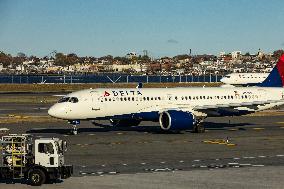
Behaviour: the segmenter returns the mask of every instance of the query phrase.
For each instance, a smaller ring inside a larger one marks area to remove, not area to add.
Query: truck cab
[[[64,149],[68,149],[65,147],[64,148],[64,143],[67,144],[61,140],[57,138],[53,138],[49,139],[50,138],[46,138],[44,139],[39,139],[35,140],[35,164],[47,167],[54,167],[63,166],[64,164],[64,154],[63,156]]]
[[[64,157],[64,153],[67,149],[66,142],[58,138],[45,138],[35,139],[30,135],[19,135],[15,134],[13,135],[3,136],[0,142],[0,147],[2,151],[0,158],[0,179],[27,179],[31,185],[39,186],[48,181],[59,179],[65,179],[71,176],[73,172],[73,165],[65,165]]]

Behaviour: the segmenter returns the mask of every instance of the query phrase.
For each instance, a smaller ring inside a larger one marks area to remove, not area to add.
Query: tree
[[[13,62],[13,59],[11,55],[9,54],[5,54],[4,52],[0,51],[0,63],[4,64],[2,65],[6,67],[7,66]]]
[[[18,54],[17,52],[17,57],[24,58],[28,57],[24,54],[25,53],[20,52]]]
[[[54,61],[56,65],[60,65],[63,66],[66,64],[66,56],[62,53],[56,53],[55,56],[55,61]]]
[[[273,52],[273,56],[275,59],[279,59],[281,55],[283,55],[284,54],[284,50],[280,49],[282,50],[277,50]]]

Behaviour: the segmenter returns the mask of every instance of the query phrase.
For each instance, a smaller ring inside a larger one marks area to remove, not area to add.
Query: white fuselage
[[[234,110],[248,110],[252,112],[259,111],[283,104],[284,90],[283,88],[247,87],[237,87],[233,88],[151,88],[131,89],[127,88],[123,89],[91,89],[83,90],[68,94],[65,98],[76,98],[78,99],[72,102],[67,99],[63,102],[57,103],[50,108],[48,112],[51,116],[68,120],[75,120],[94,119],[122,115],[134,114],[152,112],[161,112],[169,110],[176,110],[195,113],[193,114],[197,116],[211,116],[205,112],[203,110],[221,107],[230,107],[233,105]],[[255,105],[255,107],[251,109],[249,105]]]
[[[269,73],[232,73],[223,77],[220,81],[225,84],[234,85],[250,85],[257,84],[262,82],[268,77]]]

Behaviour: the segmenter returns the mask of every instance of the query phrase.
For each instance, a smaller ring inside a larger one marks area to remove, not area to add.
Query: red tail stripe
[[[282,85],[284,85],[284,54],[282,55],[281,56],[277,64],[277,69],[280,76],[281,77]]]

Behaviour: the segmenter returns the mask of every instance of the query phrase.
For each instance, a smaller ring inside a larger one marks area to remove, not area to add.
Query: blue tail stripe
[[[259,86],[262,87],[282,87],[283,85],[282,86],[282,81],[278,70],[277,67],[278,66],[275,66],[272,71],[269,75]]]

